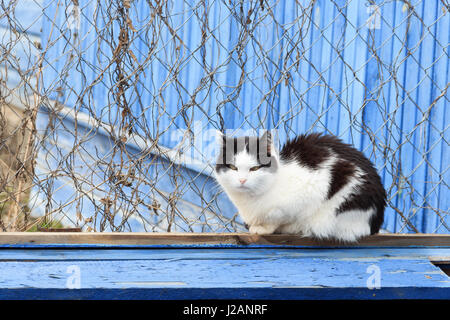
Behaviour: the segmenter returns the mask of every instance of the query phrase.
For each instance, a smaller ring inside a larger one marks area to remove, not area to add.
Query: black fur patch
[[[373,215],[370,222],[371,234],[378,233],[384,220],[384,212],[386,204],[386,193],[381,183],[381,180],[378,175],[368,174],[364,177],[365,183],[359,187],[358,192],[344,202],[337,210],[338,215],[350,210],[367,210],[371,208],[375,208],[375,215]]]
[[[331,199],[334,195],[346,185],[355,172],[355,168],[353,164],[347,161],[343,160],[338,160],[333,166],[331,170],[331,178],[330,187],[327,195],[327,199]]]
[[[322,136],[319,134],[314,133],[309,135],[301,135],[292,140],[290,140],[285,144],[280,153],[280,158],[286,160],[296,160],[299,164],[307,166],[313,169],[317,169],[320,164],[328,158],[329,158],[330,154],[329,150],[324,143],[324,138],[328,136]]]

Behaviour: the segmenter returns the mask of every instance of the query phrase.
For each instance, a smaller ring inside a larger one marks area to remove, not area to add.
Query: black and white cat
[[[246,137],[232,138],[219,134],[220,149],[215,170],[216,179],[238,209],[240,215],[249,228],[250,233],[263,234],[280,233],[297,234],[322,239],[331,239],[345,241],[355,241],[364,236],[377,233],[382,223],[386,204],[386,194],[380,178],[372,164],[361,152],[333,136],[319,134],[301,135],[287,142],[279,153],[274,147],[270,132],[267,131],[262,137]]]

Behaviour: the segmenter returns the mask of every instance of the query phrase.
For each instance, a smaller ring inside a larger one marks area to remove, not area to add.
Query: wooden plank
[[[75,249],[84,245],[75,243],[71,249],[48,249],[45,243],[31,251],[26,243],[23,249],[0,248],[0,299],[327,299],[450,299],[450,280],[441,269],[429,261],[448,261],[450,257],[450,248],[431,247],[377,248],[351,248],[287,247],[265,246],[264,250],[249,246],[237,245],[233,248],[222,249],[207,247],[208,243],[224,246],[237,239],[254,236],[247,234],[174,234],[78,233],[0,233],[1,240],[27,237],[31,240],[67,240],[104,245],[108,248]],[[123,243],[170,243],[165,246],[138,246],[134,249],[113,249],[118,239]],[[369,288],[374,271],[379,272],[379,288]],[[169,245],[186,243],[189,238],[198,245],[193,248],[182,248]],[[411,239],[411,235],[379,235],[401,238]],[[414,238],[434,237],[439,239],[443,236],[418,235]],[[275,235],[268,238],[288,238],[282,235]]]
[[[325,259],[341,261],[350,261],[357,262],[370,260],[375,263],[380,260],[419,259],[429,260],[439,264],[450,263],[450,248],[366,248],[362,250],[358,248],[351,249],[347,248],[267,248],[261,249],[249,247],[223,249],[213,248],[181,248],[177,249],[169,248],[133,248],[125,249],[103,248],[78,249],[74,248],[62,249],[29,250],[21,248],[0,250],[0,262],[13,261],[76,261],[99,260],[103,261],[134,260],[202,260],[206,262],[210,260],[251,260],[266,259],[279,260],[295,258]]]
[[[0,299],[46,299],[50,298],[63,299],[101,299],[105,298],[142,299],[384,299],[388,298],[415,299],[450,299],[450,280],[442,271],[427,260],[401,257],[394,259],[382,258],[375,260],[368,256],[363,259],[337,259],[333,254],[334,250],[326,250],[330,256],[317,258],[310,256],[307,249],[286,250],[285,254],[277,259],[267,255],[252,259],[245,259],[246,252],[239,253],[233,261],[221,258],[209,259],[209,250],[203,251],[200,256],[193,257],[184,249],[166,249],[168,255],[162,259],[122,260],[110,261],[101,260],[53,261],[0,261]],[[380,271],[379,289],[370,289],[368,284],[374,268]],[[75,274],[79,279],[77,289],[69,289]],[[158,255],[160,250],[144,250],[147,256]],[[173,257],[181,251],[185,253],[183,257]],[[129,250],[115,250],[123,253]]]
[[[60,245],[126,245],[130,246],[155,245],[176,245],[199,246],[205,245],[234,246],[248,245],[257,246],[288,246],[311,247],[450,247],[450,235],[424,234],[380,234],[367,237],[354,244],[329,241],[322,241],[291,235],[268,235],[262,236],[245,233],[123,233],[48,233],[44,232],[28,233],[0,233],[0,246]]]

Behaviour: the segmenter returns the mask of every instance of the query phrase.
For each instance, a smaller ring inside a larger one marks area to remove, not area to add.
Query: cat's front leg
[[[272,209],[269,213],[265,215],[262,223],[255,225],[251,225],[249,229],[250,234],[251,233],[260,234],[272,234],[277,230],[279,226],[285,224],[286,222],[283,213],[280,209]]]
[[[261,235],[268,234],[273,234],[277,228],[279,226],[271,225],[253,225],[249,227],[249,232],[253,234],[257,234]]]

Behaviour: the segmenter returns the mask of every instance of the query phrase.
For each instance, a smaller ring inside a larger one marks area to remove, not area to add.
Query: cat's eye
[[[255,167],[252,167],[248,170],[252,171],[256,171],[258,170],[263,166],[253,166]]]
[[[231,169],[233,170],[237,170],[239,169],[235,166],[231,164],[227,164],[226,166]]]

